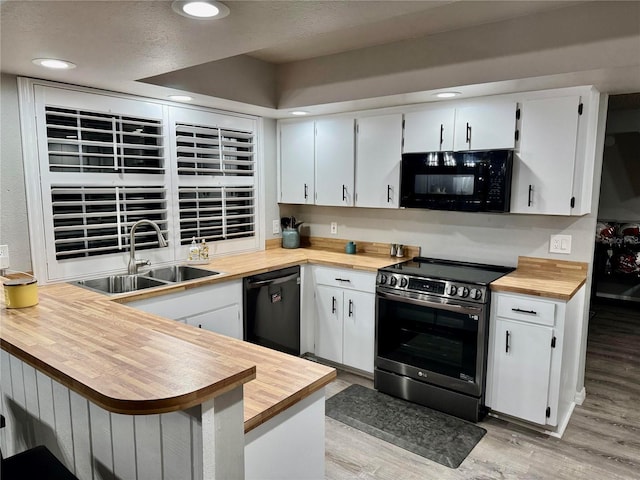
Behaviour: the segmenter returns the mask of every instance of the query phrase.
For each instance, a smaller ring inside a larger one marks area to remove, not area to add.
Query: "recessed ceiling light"
[[[290,113],[291,115],[300,116],[308,115],[310,113],[306,111],[291,111]]]
[[[40,66],[52,69],[57,69],[61,70],[68,69],[72,69],[76,67],[74,63],[62,60],[49,58],[37,58],[32,60],[33,63]]]
[[[451,91],[449,92],[440,92],[435,94],[436,97],[441,98],[451,98],[457,96],[461,94],[461,92]]]
[[[192,100],[192,97],[184,95],[170,95],[168,98],[175,101],[180,101],[187,102]]]
[[[201,19],[217,19],[226,17],[230,12],[228,7],[220,2],[211,0],[191,1],[185,1],[177,0],[172,3],[172,8],[175,12],[188,18]]]

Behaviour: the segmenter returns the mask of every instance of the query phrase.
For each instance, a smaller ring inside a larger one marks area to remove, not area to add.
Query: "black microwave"
[[[494,150],[492,151],[411,153],[402,154],[401,170],[400,207],[477,212],[509,212],[510,202],[513,156],[513,150]]]

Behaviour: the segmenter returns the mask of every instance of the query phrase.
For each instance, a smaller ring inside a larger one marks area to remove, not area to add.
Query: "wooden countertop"
[[[39,304],[30,308],[10,309],[5,308],[3,291],[0,324],[0,347],[109,411],[127,414],[142,414],[161,413],[186,409],[256,378],[256,366],[251,361],[214,352],[160,330],[142,326],[159,320],[153,316],[106,300],[104,296],[67,284],[59,284],[38,288]]]
[[[379,268],[404,260],[389,256],[365,253],[350,254],[309,248],[291,249],[273,248],[268,250],[213,259],[210,263],[199,267],[225,272],[221,275],[141,292],[108,296],[69,284],[39,286],[39,305],[24,309],[6,309],[3,302],[0,324],[0,344],[3,348],[104,408],[119,413],[137,414],[158,413],[188,408],[244,382],[244,407],[245,431],[249,431],[335,379],[335,369],[296,357],[135,310],[119,303],[230,280],[291,266],[309,263],[375,272]]]
[[[215,258],[205,265],[193,265],[199,268],[207,269],[223,273],[214,277],[204,278],[182,283],[116,295],[109,297],[114,301],[124,303],[165,294],[171,292],[186,290],[204,285],[224,282],[291,266],[309,264],[323,265],[365,271],[375,272],[380,268],[403,261],[410,257],[399,258],[386,255],[379,255],[363,253],[352,254],[309,248],[287,249],[279,247],[261,251]]]
[[[570,300],[586,281],[588,268],[588,263],[529,257],[519,257],[517,269],[513,272],[491,283],[491,290],[517,293],[563,300]]]

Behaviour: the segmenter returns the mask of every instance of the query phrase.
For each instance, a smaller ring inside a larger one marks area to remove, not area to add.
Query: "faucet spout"
[[[132,275],[137,273],[138,264],[135,258],[135,232],[138,227],[142,224],[147,224],[152,226],[155,230],[157,234],[159,245],[161,247],[167,247],[168,245],[167,241],[164,237],[158,225],[154,222],[146,219],[143,219],[136,222],[131,226],[130,231],[129,243],[130,247],[130,254],[128,266],[128,274],[132,274]]]

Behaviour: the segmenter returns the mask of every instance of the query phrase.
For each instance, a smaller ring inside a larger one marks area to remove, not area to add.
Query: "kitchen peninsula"
[[[238,478],[275,477],[318,478],[324,475],[324,386],[335,377],[335,369],[151,315],[113,302],[107,297],[66,283],[40,287],[38,306],[12,310],[2,306],[1,333],[2,359],[2,409],[9,422],[3,433],[8,456],[40,443],[46,445],[80,478],[104,478],[105,473],[121,478]]]

